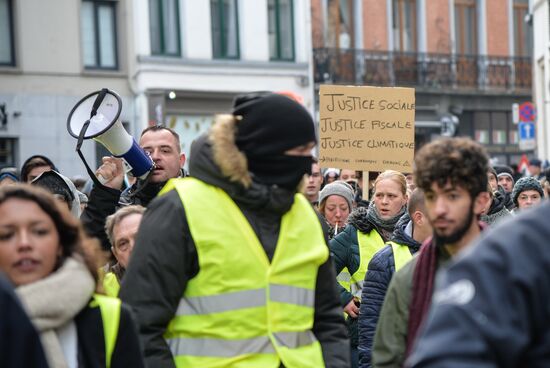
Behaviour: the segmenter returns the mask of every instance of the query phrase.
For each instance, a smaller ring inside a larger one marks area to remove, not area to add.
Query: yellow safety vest
[[[351,275],[347,267],[344,267],[341,271],[337,276],[337,280],[340,285],[346,290],[350,291],[350,287]]]
[[[98,294],[94,294],[89,306],[94,308],[99,306],[103,325],[105,347],[106,367],[110,368],[111,364],[112,356],[115,347],[118,334],[120,319],[121,303],[120,299],[108,296]]]
[[[364,280],[368,267],[369,262],[377,251],[384,247],[385,243],[379,233],[374,228],[367,234],[357,231],[358,242],[359,247],[360,263],[358,268],[355,273],[351,276],[350,287],[349,292],[360,300]]]
[[[413,258],[413,257],[408,246],[399,244],[392,241],[389,242],[390,246],[391,245],[394,257],[395,272],[402,268],[405,264]]]
[[[103,288],[106,295],[113,297],[118,297],[118,294],[120,289],[120,285],[116,276],[113,272],[109,272],[104,275],[103,280]]]
[[[318,269],[328,258],[329,254],[318,219],[304,195],[297,194],[292,207],[282,218],[277,246],[271,263],[251,226],[232,199],[223,190],[193,178],[171,179],[159,195],[175,188],[183,204],[190,232],[196,246],[200,269],[197,275],[189,281],[176,312],[164,335],[171,350],[177,367],[279,367],[281,363],[286,367],[324,367],[321,348],[313,333],[315,290]]]

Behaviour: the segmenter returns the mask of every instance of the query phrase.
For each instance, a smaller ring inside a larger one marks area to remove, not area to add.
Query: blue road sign
[[[535,123],[533,122],[520,122],[519,125],[519,139],[522,140],[534,140],[535,138]]]
[[[535,140],[536,132],[535,123],[531,121],[532,122],[521,122],[518,124],[519,142],[519,147],[521,151],[531,150],[535,149],[536,145],[536,138]]]

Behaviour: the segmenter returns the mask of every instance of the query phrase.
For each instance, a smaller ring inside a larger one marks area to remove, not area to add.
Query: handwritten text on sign
[[[366,171],[382,171],[388,169],[392,169],[404,172],[411,172],[414,153],[414,132],[415,102],[414,89],[408,88],[392,88],[337,86],[322,85],[320,89],[320,147],[319,162],[322,167],[330,167],[343,168]]]

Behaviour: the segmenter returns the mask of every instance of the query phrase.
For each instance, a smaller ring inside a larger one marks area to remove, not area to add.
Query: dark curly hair
[[[416,185],[426,192],[431,190],[431,185],[436,182],[439,187],[444,187],[448,181],[454,186],[460,186],[467,190],[472,198],[475,198],[478,194],[487,190],[488,181],[487,174],[489,167],[489,161],[487,153],[484,147],[469,138],[460,137],[458,138],[448,138],[440,139],[425,145],[417,153],[415,159],[415,167],[414,172]]]

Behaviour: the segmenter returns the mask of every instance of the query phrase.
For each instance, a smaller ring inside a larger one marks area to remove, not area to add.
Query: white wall
[[[550,44],[549,35],[548,2],[544,0],[534,0],[532,4],[533,18],[534,41],[533,64],[533,91],[534,99],[537,110],[537,156],[542,159],[550,159],[549,142],[550,144],[550,129],[548,126],[548,120],[550,116],[550,82],[549,63],[550,57],[549,48]]]

